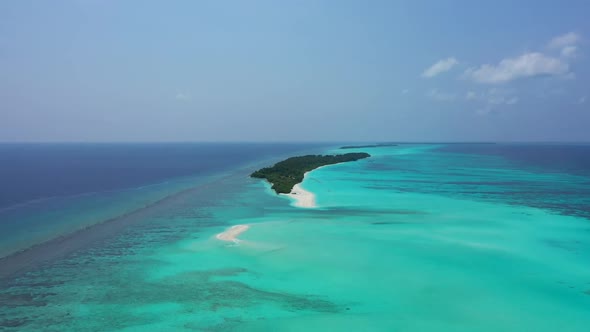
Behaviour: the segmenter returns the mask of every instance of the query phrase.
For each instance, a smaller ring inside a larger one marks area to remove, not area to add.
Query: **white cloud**
[[[183,101],[190,101],[191,99],[190,95],[183,93],[177,93],[175,97],[176,100]]]
[[[514,95],[514,91],[511,90],[493,88],[479,93],[471,91],[466,93],[465,98],[468,101],[478,104],[477,112],[480,114],[487,114],[497,110],[506,106],[514,105],[519,102],[519,98]]]
[[[425,78],[431,78],[438,75],[442,73],[450,70],[456,65],[459,63],[457,59],[453,57],[448,57],[450,58],[440,60],[438,61],[423,72],[421,76]]]
[[[496,65],[484,64],[477,68],[470,68],[465,71],[464,76],[465,77],[479,83],[499,84],[522,78],[546,75],[554,76],[567,74],[569,70],[569,65],[560,59],[544,55],[537,52],[523,54],[515,58],[507,58],[502,60]]]
[[[401,91],[401,94],[405,94],[404,95],[409,93],[409,89],[405,89]]]
[[[581,35],[571,32],[554,38],[548,43],[547,48],[554,50],[559,50],[562,57],[568,58],[572,58],[576,56],[578,49],[577,45],[581,39]]]
[[[562,49],[565,47],[574,45],[578,43],[581,38],[579,34],[572,32],[570,32],[563,35],[554,38],[548,43],[548,47],[552,49]]]
[[[454,94],[439,91],[438,89],[432,89],[431,91],[427,93],[427,96],[432,99],[437,101],[450,102],[451,102],[456,100],[456,95]]]
[[[577,50],[577,46],[566,46],[561,50],[561,54],[563,57],[572,58],[576,56]]]
[[[587,96],[584,96],[580,98],[579,99],[577,102],[577,104],[581,104],[580,105],[585,103],[587,99]]]
[[[519,79],[540,76],[557,76],[564,79],[570,79],[575,77],[574,73],[570,71],[569,61],[577,56],[579,49],[577,44],[581,41],[581,36],[575,32],[570,32],[552,39],[547,45],[547,49],[551,54],[543,52],[528,52],[516,57],[506,58],[502,60],[497,64],[484,64],[478,67],[474,67],[467,69],[464,73],[463,77],[479,83],[496,84],[504,83]]]

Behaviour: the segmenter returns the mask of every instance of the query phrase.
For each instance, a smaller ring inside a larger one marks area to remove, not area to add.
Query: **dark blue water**
[[[429,192],[450,196],[464,196],[470,199],[483,199],[518,205],[524,205],[546,209],[562,214],[586,218],[590,220],[590,145],[586,144],[443,144],[431,154],[417,162],[411,158],[407,160],[400,158],[396,163],[397,171],[420,172],[428,177],[423,176],[418,180],[409,179],[396,185],[406,191]]]
[[[177,193],[194,187],[215,176],[268,159],[275,159],[294,154],[322,149],[322,145],[310,144],[199,143],[171,143],[167,144],[0,144],[0,257],[22,250],[39,243],[48,241],[62,235],[136,211]]]
[[[541,171],[550,172],[568,173],[577,175],[590,176],[590,144],[574,143],[569,144],[549,143],[542,144],[540,143],[515,143],[511,144],[451,144],[444,147],[439,151],[457,153],[487,155],[501,157],[517,166],[534,169]]]
[[[248,144],[226,143],[187,143],[183,144],[0,144],[0,208],[39,199],[58,196],[67,196],[122,189],[160,182],[173,178],[197,175],[206,175],[228,170],[255,161],[271,157],[279,154],[288,153],[310,148],[311,144]]]

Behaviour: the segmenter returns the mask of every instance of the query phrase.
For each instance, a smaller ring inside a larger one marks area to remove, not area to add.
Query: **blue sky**
[[[590,141],[590,44],[590,4],[586,1],[265,1],[44,1],[8,0],[0,1],[0,141]]]

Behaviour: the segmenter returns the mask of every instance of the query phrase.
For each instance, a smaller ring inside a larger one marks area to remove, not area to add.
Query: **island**
[[[274,166],[263,168],[252,173],[250,177],[257,178],[267,179],[272,184],[272,188],[277,194],[284,193],[290,193],[295,185],[303,181],[305,173],[322,166],[346,162],[356,161],[371,156],[367,153],[361,152],[359,153],[350,153],[335,155],[309,155],[292,157],[277,163]]]
[[[378,143],[376,144],[365,145],[347,146],[343,146],[339,148],[342,149],[347,149],[366,148],[372,148],[387,147],[396,146],[399,144],[391,143]]]

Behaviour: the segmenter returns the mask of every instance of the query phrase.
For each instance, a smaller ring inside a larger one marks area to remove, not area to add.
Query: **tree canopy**
[[[370,157],[369,153],[351,153],[336,155],[308,155],[289,158],[278,163],[271,167],[266,167],[252,173],[250,177],[257,178],[262,178],[268,180],[272,185],[272,189],[278,193],[290,193],[294,185],[303,181],[305,173],[322,166],[345,162],[354,161],[365,158]]]

